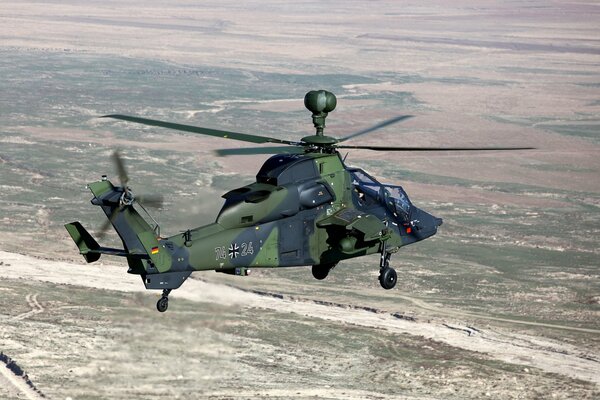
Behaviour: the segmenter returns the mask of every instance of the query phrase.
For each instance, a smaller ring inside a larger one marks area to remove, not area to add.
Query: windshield
[[[381,186],[382,185],[363,171],[358,169],[350,171],[352,178],[352,183],[356,189],[358,189],[367,195],[374,199],[378,199]]]

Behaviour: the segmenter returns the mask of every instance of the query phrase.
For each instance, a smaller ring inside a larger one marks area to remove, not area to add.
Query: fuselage
[[[276,155],[267,160],[257,175],[257,181],[224,194],[225,203],[214,223],[160,240],[160,245],[172,254],[172,271],[191,270],[214,270],[227,272],[237,268],[260,268],[328,264],[334,264],[344,259],[380,252],[382,243],[390,253],[403,246],[434,235],[441,221],[412,205],[401,187],[381,184],[360,169],[346,167],[338,154],[307,153],[300,155]]]

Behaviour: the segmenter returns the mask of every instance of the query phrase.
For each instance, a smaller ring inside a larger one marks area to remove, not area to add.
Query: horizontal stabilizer
[[[115,256],[149,259],[149,255],[145,253],[135,253],[129,252],[123,249],[118,249],[103,247],[100,246],[96,241],[79,222],[75,222],[64,225],[65,227],[78,247],[80,252],[89,264],[98,260],[102,254],[105,254]]]

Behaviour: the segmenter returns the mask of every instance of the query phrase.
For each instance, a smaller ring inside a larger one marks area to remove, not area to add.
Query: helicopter
[[[224,203],[214,222],[167,237],[161,236],[159,226],[143,205],[161,207],[162,196],[136,196],[128,184],[129,179],[123,160],[117,151],[112,155],[121,183],[115,186],[104,174],[100,180],[87,185],[93,196],[91,203],[100,207],[107,217],[102,234],[112,225],[123,243],[123,249],[102,247],[78,221],[66,224],[67,231],[88,263],[97,261],[102,254],[125,257],[128,264],[128,273],[140,275],[146,289],[162,290],[162,295],[155,306],[159,312],[167,311],[171,291],[180,287],[192,272],[209,270],[232,275],[247,275],[252,268],[311,266],[314,279],[323,280],[343,260],[379,253],[379,283],[386,290],[394,288],[397,282],[397,273],[390,265],[390,257],[402,247],[434,236],[443,220],[415,206],[401,186],[381,183],[363,169],[347,166],[338,149],[365,149],[377,151],[441,151],[524,150],[532,147],[441,147],[410,147],[347,145],[346,141],[412,117],[403,115],[341,138],[335,138],[324,134],[326,116],[336,108],[337,100],[334,94],[325,90],[317,90],[306,93],[303,104],[311,113],[316,133],[296,141],[206,128],[119,114],[106,115],[102,117],[175,130],[260,144],[273,143],[277,146],[225,149],[217,150],[216,155],[275,154],[266,160],[258,172],[255,181],[223,194]],[[137,210],[136,205],[151,219],[150,224]]]

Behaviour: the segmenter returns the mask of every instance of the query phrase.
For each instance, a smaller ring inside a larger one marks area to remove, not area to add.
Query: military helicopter
[[[125,257],[129,265],[128,273],[140,275],[146,288],[162,290],[162,295],[156,305],[159,312],[167,311],[170,291],[180,287],[192,272],[208,270],[235,275],[247,275],[251,268],[267,268],[311,265],[313,277],[322,281],[341,260],[379,253],[379,282],[384,289],[392,289],[397,283],[397,273],[390,265],[390,256],[402,247],[431,237],[442,224],[442,219],[425,212],[413,204],[401,186],[381,183],[362,169],[347,166],[338,149],[367,149],[377,151],[412,151],[521,150],[529,147],[454,148],[345,145],[346,141],[412,117],[408,115],[396,117],[367,129],[339,138],[324,135],[326,116],[336,108],[337,98],[327,90],[309,91],[304,98],[305,107],[311,112],[316,133],[296,141],[205,128],[125,115],[107,115],[103,117],[187,132],[260,144],[273,143],[280,146],[216,150],[218,155],[251,154],[275,154],[266,161],[256,175],[256,181],[225,193],[223,206],[213,223],[168,237],[161,237],[159,226],[143,206],[161,206],[161,196],[136,196],[128,185],[129,180],[123,161],[117,152],[113,155],[121,185],[115,185],[103,175],[102,180],[87,184],[93,195],[91,203],[100,207],[108,218],[102,232],[112,225],[123,243],[123,249],[101,247],[79,222],[67,223],[65,227],[88,263],[97,261],[102,254]],[[135,208],[137,204],[153,221],[147,222]]]

